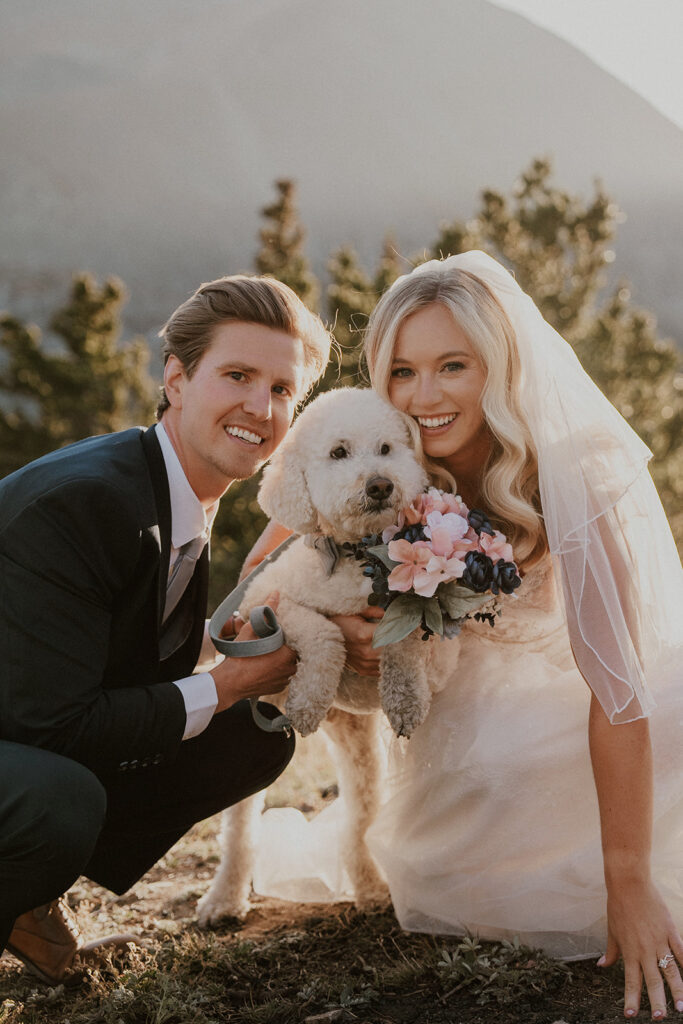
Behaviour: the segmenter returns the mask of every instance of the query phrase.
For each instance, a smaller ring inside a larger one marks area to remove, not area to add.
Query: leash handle
[[[256,635],[256,639],[248,640],[238,640],[234,638],[223,637],[219,634],[228,620],[233,617],[242,601],[243,593],[235,602],[233,598],[237,591],[233,591],[222,603],[216,611],[209,624],[209,635],[216,649],[227,657],[250,657],[277,651],[284,644],[284,635],[275,613],[268,605],[258,606],[250,612],[249,621]]]
[[[209,622],[209,636],[216,649],[227,657],[248,657],[269,653],[279,649],[284,644],[284,635],[275,613],[268,605],[258,606],[251,611],[249,622],[256,635],[256,639],[244,641],[225,638],[220,635],[225,624],[239,608],[248,587],[254,579],[265,567],[276,559],[297,537],[293,534],[272,551],[219,605]],[[257,726],[265,732],[283,732],[287,735],[291,734],[291,723],[285,715],[280,715],[272,720],[268,719],[257,709],[257,698],[250,698],[252,716]]]

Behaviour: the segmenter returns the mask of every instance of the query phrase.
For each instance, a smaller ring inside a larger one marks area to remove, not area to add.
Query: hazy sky
[[[495,4],[515,11],[573,44],[605,69],[635,90],[683,129],[683,62],[680,55],[683,42],[683,0],[492,0]]]

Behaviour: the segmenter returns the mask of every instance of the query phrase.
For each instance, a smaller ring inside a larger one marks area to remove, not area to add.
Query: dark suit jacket
[[[199,561],[194,576],[170,623],[185,639],[176,652],[162,662],[159,647],[170,547],[170,499],[164,462],[154,429],[138,429],[92,438],[47,455],[0,481],[0,739],[46,748],[80,761],[102,777],[115,771],[145,768],[175,755],[186,724],[182,693],[169,681],[190,674],[197,662],[204,626],[208,569],[206,549]]]

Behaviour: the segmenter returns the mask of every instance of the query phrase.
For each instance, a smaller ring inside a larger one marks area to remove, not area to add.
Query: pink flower
[[[421,507],[423,514],[423,523],[426,522],[426,517],[432,512],[437,511],[443,514],[453,513],[467,517],[468,509],[459,496],[431,487],[427,492],[420,495],[420,506],[417,501],[412,504],[416,507]]]
[[[454,513],[466,519],[469,511],[468,508],[462,500],[459,495],[454,495],[450,493],[443,493],[442,497],[445,508],[441,511],[445,513]]]
[[[404,514],[401,510],[398,517],[398,522],[387,527],[383,531],[381,535],[383,543],[388,544],[401,529],[403,527],[405,520]]]
[[[458,559],[435,555],[428,562],[424,571],[416,573],[413,584],[413,589],[420,595],[426,597],[432,597],[440,583],[447,582],[460,578],[465,570],[466,566],[465,562]]]
[[[386,527],[382,533],[382,539],[384,543],[388,543],[405,525],[415,525],[422,522],[423,513],[422,508],[422,499],[426,496],[420,493],[411,505],[399,511],[396,523]]]
[[[443,515],[454,514],[467,520],[468,509],[459,496],[444,492],[432,487],[426,492],[419,494],[410,505],[400,511],[397,518],[397,522],[385,528],[382,534],[383,543],[388,543],[406,525],[410,526],[420,524],[425,525],[430,514],[437,512]]]
[[[495,531],[494,536],[482,533],[479,539],[481,550],[489,556],[495,564],[498,560],[502,559],[507,562],[513,562],[513,551],[511,546],[507,541],[505,536],[500,531]]]
[[[463,559],[469,550],[478,550],[479,546],[479,538],[474,530],[470,527],[465,535],[459,540],[454,543],[453,550],[451,556]]]
[[[403,511],[404,521],[409,525],[415,525],[421,522],[422,518],[421,499],[424,495],[420,495],[414,502]]]
[[[422,496],[423,500],[422,506],[424,517],[423,522],[425,522],[428,514],[434,511],[443,512],[447,511],[444,492],[432,487]]]
[[[454,513],[448,513],[444,514],[438,511],[434,511],[428,514],[425,526],[425,533],[431,541],[431,547],[435,554],[442,556],[450,556],[453,552],[455,545],[465,537],[469,530],[469,526],[466,519]]]
[[[391,571],[387,581],[389,589],[402,592],[407,592],[413,587],[414,579],[419,572],[423,571],[432,556],[429,545],[422,541],[418,541],[413,544],[404,539],[388,542],[388,554],[393,561],[401,563]]]

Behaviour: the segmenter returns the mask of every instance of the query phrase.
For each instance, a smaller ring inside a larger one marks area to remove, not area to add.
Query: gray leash
[[[291,535],[276,548],[227,596],[215,611],[209,622],[209,635],[216,649],[227,657],[247,657],[265,654],[279,649],[284,644],[284,635],[274,611],[267,605],[255,607],[249,617],[250,624],[257,638],[252,640],[239,640],[221,637],[221,631],[226,623],[237,611],[248,587],[258,574],[273,561],[296,539],[296,535]],[[292,726],[286,715],[280,715],[272,720],[268,719],[257,708],[257,698],[250,698],[253,719],[258,727],[267,732],[284,732],[289,736]]]

